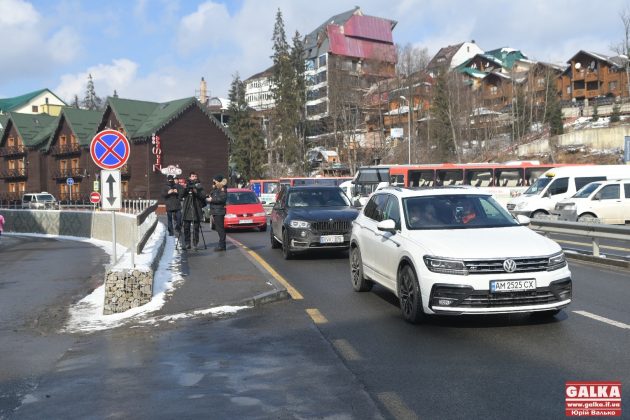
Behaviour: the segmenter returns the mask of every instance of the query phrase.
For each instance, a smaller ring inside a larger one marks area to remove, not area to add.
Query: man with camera
[[[184,234],[185,249],[191,249],[191,225],[193,226],[192,245],[197,249],[199,238],[200,224],[202,216],[202,208],[205,203],[205,196],[202,185],[199,182],[197,174],[191,171],[183,194],[184,201],[183,206]]]
[[[219,243],[214,249],[214,251],[226,251],[226,236],[225,232],[224,221],[226,210],[227,193],[226,188],[228,180],[221,175],[218,175],[213,178],[213,186],[209,196],[205,199],[209,203],[214,225],[219,237]]]
[[[173,175],[168,175],[167,180],[167,185],[164,187],[162,195],[165,201],[165,204],[167,216],[167,222],[169,236],[173,236],[175,230],[178,236],[180,232],[182,223],[181,202],[183,195],[183,187],[174,181],[175,179]]]

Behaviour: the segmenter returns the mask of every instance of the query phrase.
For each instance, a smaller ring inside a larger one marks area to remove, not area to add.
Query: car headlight
[[[525,208],[527,206],[527,202],[521,202],[516,205],[516,209],[520,210]]]
[[[290,221],[290,227],[294,228],[298,228],[307,229],[310,227],[310,223],[305,221],[297,220],[294,220]]]
[[[571,211],[576,209],[576,204],[574,203],[568,203],[564,205],[564,210],[569,210]]]
[[[469,274],[464,262],[460,260],[448,259],[430,256],[424,256],[423,258],[426,266],[430,271],[440,273],[448,274],[465,275]]]
[[[549,258],[547,271],[551,271],[559,269],[567,265],[565,256],[563,252],[559,252],[559,253],[553,255]]]
[[[235,214],[231,214],[229,213],[225,215],[225,218],[235,218],[238,216]]]
[[[261,217],[266,216],[266,213],[264,212],[257,212],[259,213],[254,213],[254,216],[257,217]]]

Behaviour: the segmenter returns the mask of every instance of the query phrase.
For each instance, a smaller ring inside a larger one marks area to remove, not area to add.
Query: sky
[[[70,104],[75,94],[84,97],[88,74],[92,74],[97,94],[104,98],[117,92],[119,97],[160,102],[198,95],[201,77],[206,79],[210,96],[226,97],[234,74],[244,79],[271,66],[272,44],[271,39],[277,10],[281,9],[289,41],[296,31],[307,34],[335,14],[360,6],[364,14],[397,20],[393,35],[396,44],[426,48],[432,57],[443,46],[474,40],[484,50],[508,47],[519,49],[531,59],[564,64],[580,49],[613,56],[612,46],[622,42],[624,30],[619,13],[630,8],[630,0],[459,0],[351,0],[114,0],[102,1],[80,0],[0,0],[0,37],[3,41],[0,53],[0,98],[12,97],[47,87]]]

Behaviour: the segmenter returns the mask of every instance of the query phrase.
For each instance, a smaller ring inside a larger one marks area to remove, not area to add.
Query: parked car
[[[272,248],[282,248],[284,259],[291,259],[295,253],[320,249],[334,249],[347,250],[349,246],[352,221],[358,216],[358,210],[352,207],[349,199],[338,186],[300,186],[298,187],[283,187],[272,210],[270,220],[271,225],[270,238]]]
[[[224,225],[225,229],[251,229],[256,228],[262,231],[267,231],[267,217],[262,204],[256,195],[252,190],[248,189],[229,188],[227,191],[226,214],[224,220]],[[203,210],[204,222],[211,222],[210,206],[205,206]],[[213,230],[215,225],[212,225]]]
[[[512,313],[516,312],[537,313],[543,316],[553,316],[570,303],[572,294],[572,279],[562,249],[557,243],[534,232],[522,224],[530,223],[526,216],[513,217],[487,193],[464,187],[447,187],[421,190],[389,187],[374,193],[353,225],[350,255],[352,284],[355,291],[369,291],[375,282],[392,291],[398,298],[404,319],[413,323],[421,322],[427,314],[447,314],[454,315]]]
[[[22,208],[35,209],[50,209],[58,207],[57,201],[53,195],[47,192],[42,192],[40,193],[27,193],[23,194],[22,199]]]
[[[570,198],[565,199],[556,204],[555,209],[551,212],[558,216],[559,220],[568,221],[585,221],[596,218],[603,223],[616,224],[623,224],[630,223],[630,179],[618,180],[594,182],[590,183],[585,186]]]

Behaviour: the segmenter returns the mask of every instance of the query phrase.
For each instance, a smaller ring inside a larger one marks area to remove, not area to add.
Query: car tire
[[[531,214],[531,219],[536,219],[541,217],[542,216],[547,216],[548,214],[548,213],[542,210],[538,210]]]
[[[259,231],[264,232],[267,230],[267,224],[264,225],[259,228]]]
[[[283,255],[285,260],[289,260],[293,258],[293,253],[290,249],[288,233],[285,229],[283,232],[282,239],[283,237],[282,243],[282,247]]]
[[[595,215],[591,213],[582,213],[577,219],[578,222],[586,222],[591,221],[588,219],[596,218],[596,215]]]
[[[273,228],[270,228],[270,236],[271,248],[274,249],[279,249],[281,246],[281,244],[275,239],[273,231]]]
[[[350,253],[350,264],[351,278],[353,289],[357,292],[366,292],[372,290],[373,283],[365,278],[363,270],[362,259],[359,247],[356,246],[351,248]]]
[[[409,264],[404,264],[399,271],[397,284],[399,301],[401,312],[405,321],[414,324],[420,323],[425,317],[422,304],[422,299],[419,285],[415,271]]]

